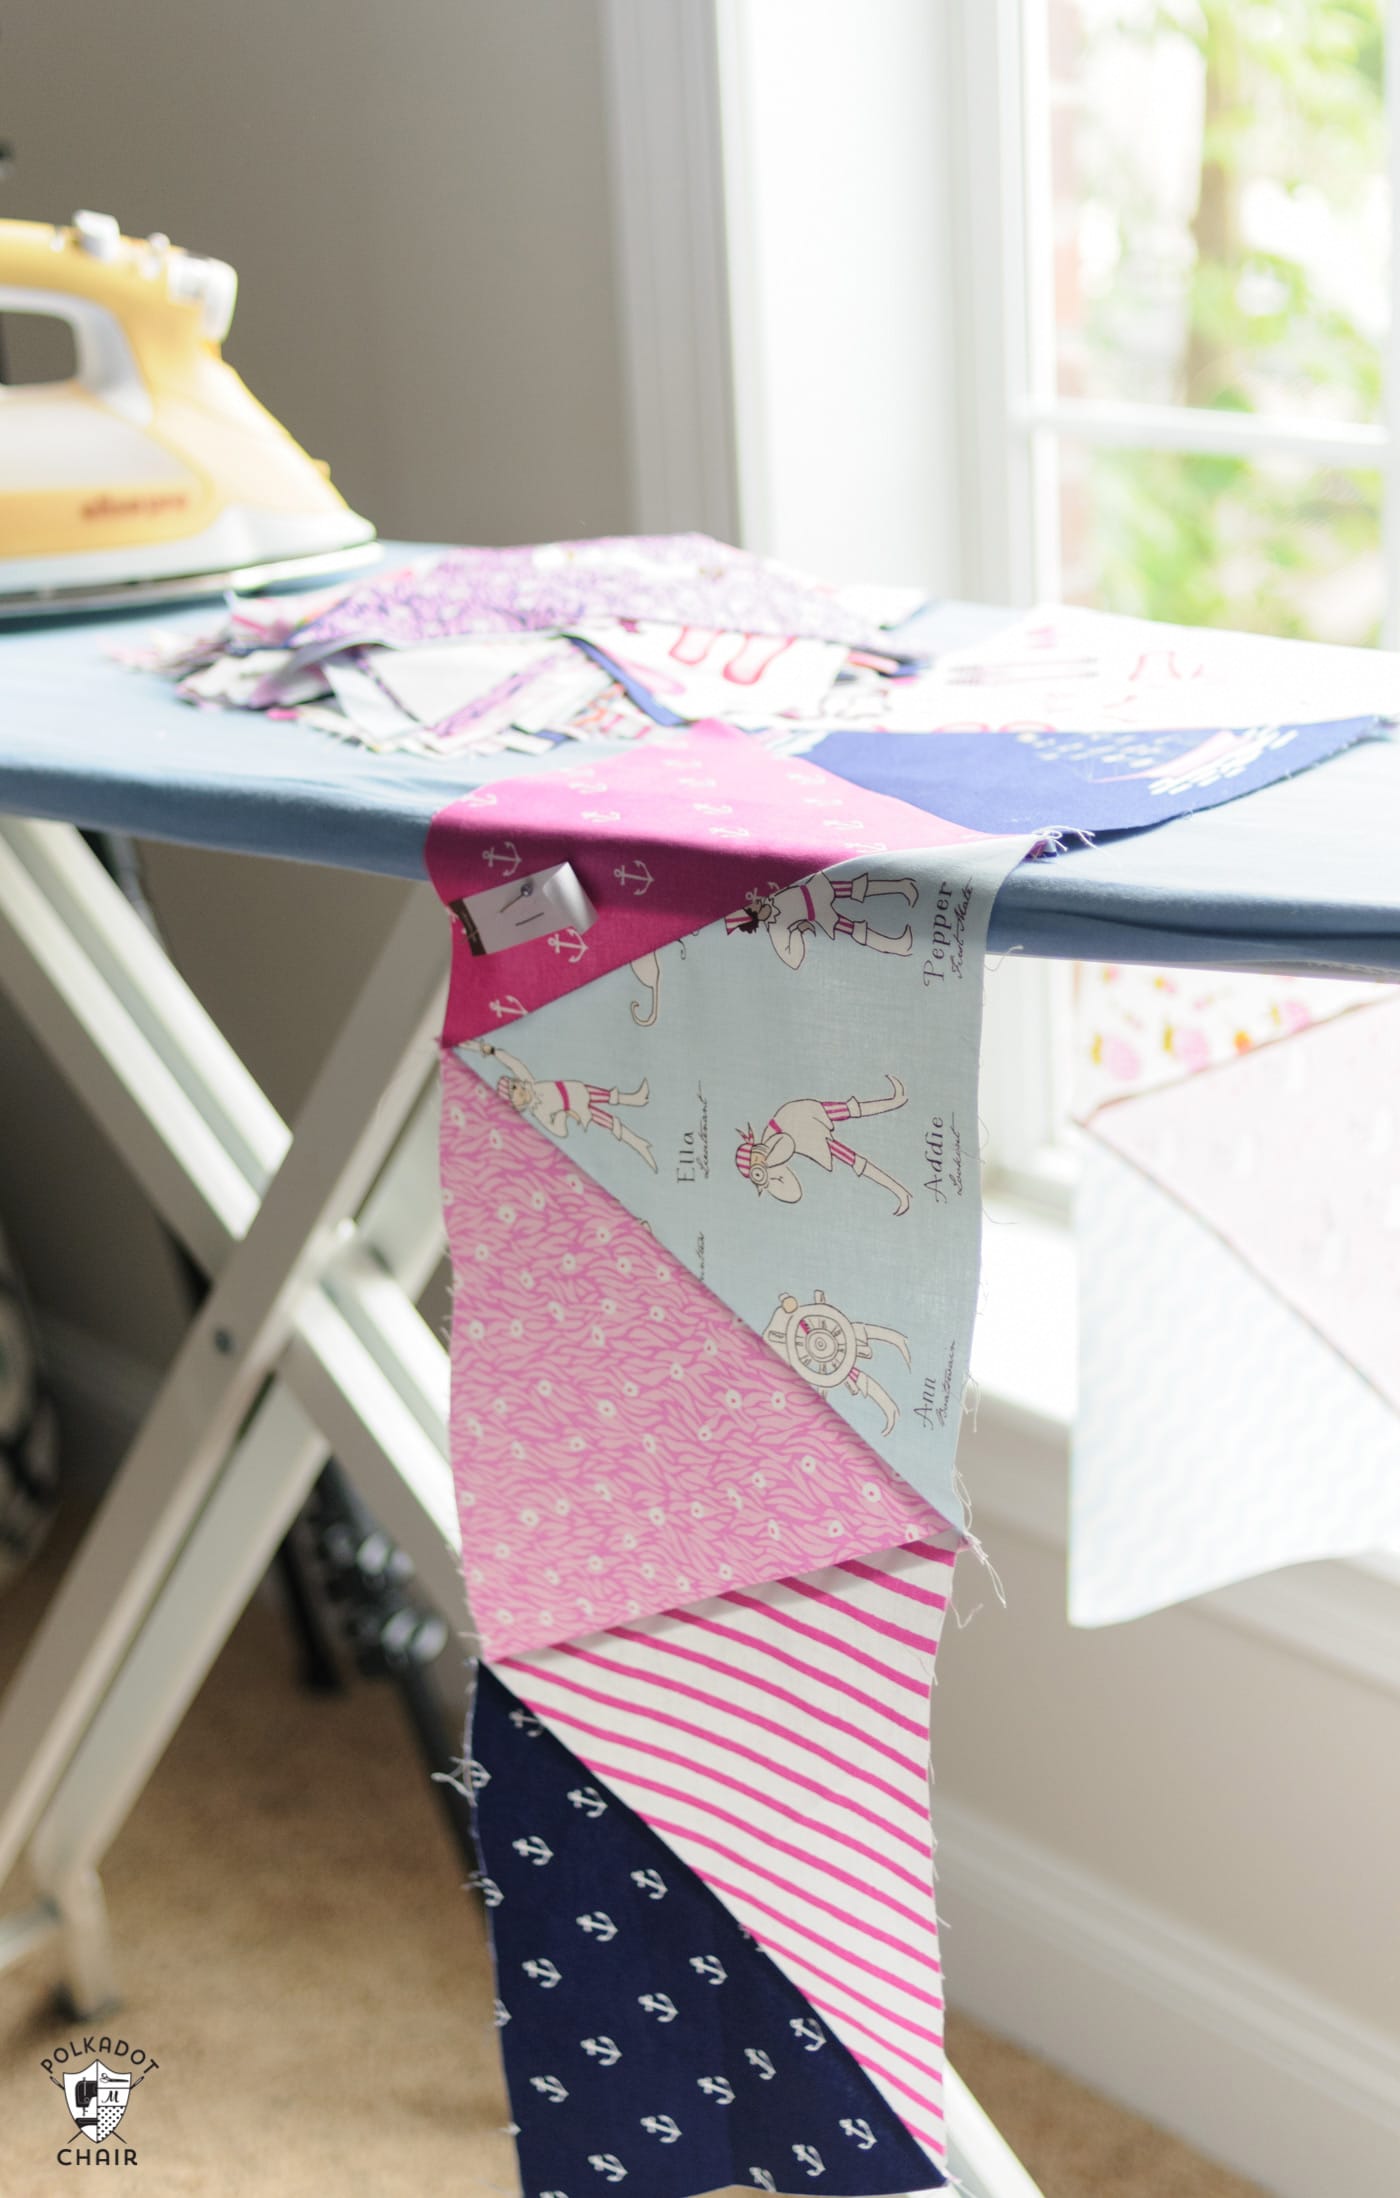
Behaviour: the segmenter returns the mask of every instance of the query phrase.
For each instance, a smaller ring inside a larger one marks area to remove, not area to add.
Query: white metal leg
[[[951,2065],[945,2069],[944,2095],[949,2145],[949,2168],[968,2198],[1042,2198],[1042,2193]]]
[[[86,2020],[116,1997],[97,1869],[212,1665],[325,1460],[326,1444],[286,1389],[274,1388],[259,1406],[105,1697],[58,1784],[28,1847],[34,1884],[57,1911],[65,1931],[64,1971],[75,2013]]]
[[[348,1220],[392,1146],[430,1062],[443,944],[440,914],[424,894],[410,903],[307,1102],[297,1147],[213,1025],[75,834],[61,827],[9,824],[0,839],[0,953],[9,990],[192,1252],[219,1278],[0,1712],[0,1876],[9,1868],[90,1720],[221,1469],[243,1413],[267,1373],[336,1393],[336,1445],[362,1481],[395,1485],[394,1457],[404,1454],[426,1505],[399,1501],[405,1540],[448,1612],[461,1607],[460,1577],[442,1536],[454,1527],[445,1454],[446,1359],[400,1285],[419,1289],[440,1251],[431,1099],[417,1107],[403,1146],[364,1205],[401,1274],[350,1229]],[[46,1880],[64,1883],[64,1908],[92,1910],[70,1809],[56,1809],[48,1830]],[[122,1697],[163,1739],[154,1665],[138,1658]],[[0,1941],[0,1961],[31,1941],[43,1918],[40,1913]],[[175,1626],[178,1594],[165,1612],[162,1637],[192,1655],[192,1633]],[[332,1269],[339,1308],[320,1288]],[[276,1182],[260,1207],[259,1192],[281,1160]],[[246,1455],[233,1475],[235,1491],[248,1471]]]

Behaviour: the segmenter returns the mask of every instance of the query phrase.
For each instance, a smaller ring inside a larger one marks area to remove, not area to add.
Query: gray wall
[[[504,541],[610,531],[629,525],[597,7],[585,0],[239,0],[236,6],[161,0],[10,0],[0,41],[0,133],[16,145],[16,168],[0,191],[5,216],[63,220],[79,205],[114,212],[130,234],[155,230],[233,261],[243,285],[227,354],[253,389],[388,536]],[[151,893],[182,967],[279,1104],[293,1109],[401,888],[333,873],[153,847],[148,854]],[[44,1308],[151,1363],[166,1358],[180,1327],[179,1283],[158,1230],[95,1131],[0,1000],[0,1212]]]

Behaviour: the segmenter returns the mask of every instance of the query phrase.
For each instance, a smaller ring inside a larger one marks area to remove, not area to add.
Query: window
[[[990,510],[978,580],[1013,603],[1063,600],[1160,620],[1357,644],[1400,639],[1400,457],[1387,422],[1387,370],[1391,355],[1391,151],[1397,68],[1386,49],[1384,0],[966,0],[957,13],[964,121],[961,213],[982,279],[968,366],[983,393],[974,495]],[[989,1177],[1015,1195],[1063,1201],[1074,1166],[1068,1119],[1073,972],[1036,966],[990,972],[984,1081]]]
[[[1400,641],[1400,441],[1392,437],[1392,167],[1399,157],[1400,41],[1385,40],[1385,0],[872,0],[705,0],[667,10],[609,0],[625,328],[638,419],[638,518],[645,527],[733,524],[751,547],[837,578],[924,582],[932,593],[1021,607],[1059,599],[1161,619],[1349,642]],[[1072,970],[1010,959],[990,973],[983,1096],[992,1184],[1055,1206],[1074,1171],[1068,1123]],[[696,361],[713,358],[706,404],[695,397]]]
[[[982,9],[962,9],[968,111],[997,116],[996,177],[972,176],[969,191],[995,200],[1002,285],[999,370],[1010,546],[1004,578],[1013,600],[1070,600],[1166,620],[1362,644],[1400,632],[1400,464],[1384,417],[1391,332],[1390,142],[1384,0],[997,0]]]

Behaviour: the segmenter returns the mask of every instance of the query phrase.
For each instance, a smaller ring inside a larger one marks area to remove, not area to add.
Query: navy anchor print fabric
[[[734,2184],[787,2193],[809,2189],[837,2198],[928,2192],[946,2180],[794,1988],[703,1884],[484,1667],[480,1668],[472,1737],[477,1834],[496,1961],[498,2014],[525,2198],[577,2198],[625,2184],[646,2198],[694,2198]]]

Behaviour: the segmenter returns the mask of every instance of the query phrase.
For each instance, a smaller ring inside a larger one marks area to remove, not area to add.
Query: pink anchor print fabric
[[[958,1537],[943,1535],[907,1548],[722,1595],[555,1648],[501,1660],[509,1688],[701,1879],[794,1984],[933,2160],[945,2159],[942,1974],[933,1893],[933,1845],[929,1821],[928,1702],[934,1659],[951,1585]]]
[[[452,1347],[453,1452],[468,1589],[483,1650],[490,1657],[563,1639],[716,1591],[944,1533],[944,1521],[830,1409],[822,1395],[659,1245],[648,1229],[540,1137],[451,1054],[443,1056],[442,1182],[457,1294]]]
[[[458,913],[444,1043],[456,1044],[533,1010],[743,906],[750,896],[789,887],[835,861],[865,852],[935,848],[983,841],[984,835],[842,782],[814,765],[770,754],[728,725],[705,720],[688,730],[576,770],[557,770],[477,789],[438,813],[430,829],[425,859],[438,896]],[[465,926],[467,902],[494,889],[532,890],[539,875],[568,863],[597,916],[588,926],[545,918],[539,934],[501,952],[483,951]]]
[[[890,650],[889,637],[858,612],[845,607],[835,591],[787,568],[701,534],[606,538],[540,545],[461,548],[346,591],[331,608],[312,618],[293,636],[299,653],[369,641],[398,647],[464,635],[563,630],[596,619],[644,620],[751,635],[809,636],[861,649]]]

